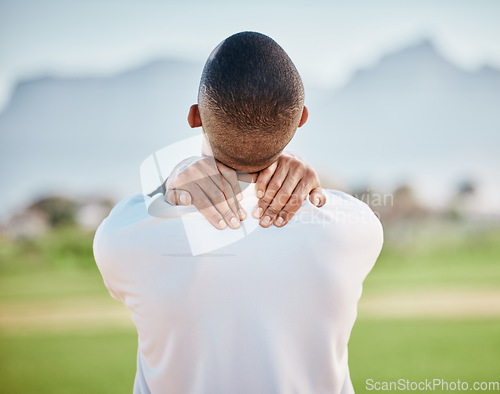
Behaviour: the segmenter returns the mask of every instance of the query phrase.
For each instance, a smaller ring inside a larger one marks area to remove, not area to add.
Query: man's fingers
[[[277,217],[274,222],[277,227],[281,227],[287,224],[295,214],[301,206],[303,202],[307,197],[307,191],[308,189],[305,184],[302,183],[297,186],[285,207],[280,211]],[[311,191],[309,198],[311,202],[315,206],[319,207],[323,206],[326,202],[326,197],[323,193],[321,187],[317,187]]]
[[[274,223],[276,227],[282,227],[287,224],[290,220],[295,214],[297,212],[288,212],[284,209],[278,213],[278,214],[277,218],[276,218]]]
[[[207,178],[207,182],[199,185],[208,198],[211,203],[222,216],[225,221],[231,228],[236,229],[241,226],[236,198],[232,193],[229,183],[219,174]],[[218,184],[214,183],[214,179],[220,183]],[[228,197],[225,192],[230,193]],[[212,180],[212,182],[208,182],[208,180]]]
[[[214,204],[214,205],[217,210],[222,216],[225,221],[231,228],[236,229],[240,227],[241,225],[240,219],[237,217],[228,204],[229,203],[225,200],[219,202]]]
[[[310,192],[309,199],[311,203],[317,207],[322,207],[326,202],[326,197],[323,192],[321,187],[317,187]]]
[[[191,204],[192,200],[191,195],[188,191],[180,190],[167,190],[167,191],[165,195],[165,201],[171,205],[181,205],[186,206]]]
[[[229,182],[224,178],[222,182],[224,186],[224,190],[230,190],[230,192],[225,195],[225,200],[227,204],[230,208],[232,212],[236,214],[237,218],[240,220],[244,220],[246,217],[246,213],[242,206],[239,204],[237,195],[235,195],[234,190]],[[241,200],[243,197],[240,191]]]
[[[255,219],[259,219],[273,201],[273,200],[287,178],[288,172],[284,170],[277,170],[272,176],[266,188],[263,197],[259,201],[256,207],[252,213]],[[264,227],[266,226],[264,223]]]
[[[224,217],[230,220],[226,223],[233,228],[239,228],[234,221],[231,225],[232,216],[227,212],[226,207],[229,207],[231,211],[238,220],[239,221],[246,217],[246,212],[241,208],[240,208],[235,195],[233,189],[227,180],[218,171],[217,173],[208,175],[207,182],[201,185],[202,188],[211,200],[214,206],[216,206],[219,211]],[[210,179],[212,183],[208,182]],[[218,209],[222,209],[222,211]]]
[[[256,192],[257,198],[262,198],[264,195],[266,191],[268,185],[276,170],[277,166],[277,162],[276,162],[271,165],[259,173],[256,182],[255,190]],[[286,177],[286,172],[285,175]]]
[[[222,216],[213,205],[211,205],[207,206],[205,203],[204,208],[200,208],[199,211],[214,227],[220,230],[224,230],[227,226],[226,222]]]
[[[319,181],[315,172],[299,158],[292,154],[283,153],[279,160],[257,174],[249,174],[239,173],[221,163],[215,161],[214,157],[193,157],[178,164],[166,182],[165,200],[171,205],[188,205],[192,203],[216,228],[223,228],[228,225],[232,228],[239,228],[246,214],[238,202],[242,197],[239,179],[249,182],[256,182],[256,193],[259,201],[252,214],[261,221],[261,226],[268,227],[273,223],[278,226],[286,224],[300,207],[305,198],[310,194],[310,202],[319,208],[326,203],[326,198],[319,186]]]
[[[241,188],[238,181],[238,177],[236,172],[234,169],[230,168],[219,162],[216,162],[218,167],[219,171],[226,180],[230,185],[232,189],[233,193],[236,197],[238,201],[242,200],[243,196],[241,192]]]
[[[227,227],[226,222],[220,213],[212,204],[208,197],[203,191],[202,189],[198,187],[197,190],[192,192],[192,196],[193,204],[204,217],[216,228],[221,230]]]
[[[260,223],[263,227],[267,227],[272,224],[275,220],[278,214],[287,204],[297,186],[298,181],[300,181],[300,177],[298,180],[293,174],[289,173],[283,184],[279,190],[275,195],[267,208],[263,214]],[[307,195],[303,190],[305,185],[301,184],[301,193],[305,194],[304,199]],[[265,196],[267,198],[267,191]],[[265,198],[261,199],[264,200]]]
[[[226,193],[226,197],[233,212],[236,212],[240,220],[244,220],[247,215],[245,210],[241,206],[238,202],[242,200],[243,196],[240,185],[238,179],[238,175],[236,171],[228,167],[221,163],[217,162],[217,165],[223,177],[224,182],[225,190],[229,190],[230,193]],[[232,202],[232,195],[237,199]]]
[[[287,224],[289,220],[293,217],[307,197],[308,191],[305,183],[302,180],[296,187],[293,192],[286,204],[278,215],[274,222],[277,227],[281,227]]]

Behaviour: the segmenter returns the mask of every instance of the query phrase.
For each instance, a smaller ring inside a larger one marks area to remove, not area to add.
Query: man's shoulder
[[[113,244],[113,240],[119,239],[121,246],[126,239],[141,239],[153,235],[160,226],[162,231],[173,227],[177,228],[178,224],[176,220],[181,217],[184,213],[193,211],[192,208],[172,206],[166,203],[163,204],[169,207],[163,210],[168,214],[154,215],[150,212],[150,204],[153,199],[140,193],[135,193],[124,198],[113,207],[109,214],[101,223],[96,232],[95,239],[105,240],[107,244]]]
[[[369,208],[367,204],[361,200],[348,193],[339,190],[329,189],[322,189],[327,198],[327,202],[329,202],[337,206],[342,206],[351,209],[353,208],[358,209],[364,209]]]
[[[116,228],[129,224],[147,215],[147,209],[145,203],[146,201],[145,196],[139,193],[135,193],[124,198],[113,207],[109,214],[104,220],[101,225],[101,227]]]
[[[383,228],[378,216],[369,205],[350,194],[336,190],[324,190],[328,202],[321,209],[325,208],[325,213],[330,219],[329,234],[333,236],[331,240],[333,245],[339,245],[341,249],[348,252],[351,259],[351,265],[356,268],[356,274],[363,278],[369,273],[376,261],[382,249],[384,240]]]
[[[138,193],[126,197],[116,204],[105,219],[101,223],[97,229],[94,238],[94,251],[109,242],[111,235],[115,234],[132,222],[137,220],[143,213],[145,209],[144,202],[144,196]]]
[[[103,223],[113,223],[113,227],[127,225],[134,223],[141,220],[155,218],[174,218],[179,216],[187,211],[192,211],[185,207],[179,206],[173,206],[169,204],[163,199],[163,195],[159,194],[152,197],[139,193],[135,193],[124,198],[113,207],[108,216]]]
[[[378,217],[368,204],[350,194],[338,190],[324,189],[324,193],[326,197],[326,204],[321,209],[339,214],[348,214],[353,218],[359,216],[369,220],[378,221]]]
[[[341,191],[325,189],[324,192],[327,199],[326,204],[319,210],[324,210],[324,214],[335,227],[339,228],[347,234],[352,234],[356,240],[362,238],[365,242],[369,240],[378,245],[383,244],[383,228],[378,216],[368,204],[349,194]]]
[[[136,208],[141,204],[145,204],[146,198],[146,196],[140,193],[135,193],[129,195],[125,197],[116,204],[112,209],[110,213],[111,214],[120,212],[128,210],[132,208]]]

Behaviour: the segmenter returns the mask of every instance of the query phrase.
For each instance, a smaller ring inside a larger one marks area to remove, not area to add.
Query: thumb
[[[186,191],[182,190],[167,190],[166,194],[165,195],[165,201],[171,205],[180,205],[187,206],[191,204],[192,203],[192,199],[190,193]]]
[[[317,187],[310,192],[309,199],[311,203],[317,207],[322,207],[326,202],[326,196],[324,195],[321,187]]]

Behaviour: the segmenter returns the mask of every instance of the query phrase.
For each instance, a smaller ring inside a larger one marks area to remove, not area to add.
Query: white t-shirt
[[[353,393],[348,368],[347,344],[355,319],[363,281],[373,266],[381,250],[383,239],[382,225],[366,204],[342,192],[326,190],[327,204],[319,209],[306,200],[294,218],[283,228],[261,228],[251,214],[243,223],[242,236],[233,241],[234,229],[216,230],[192,207],[171,207],[166,218],[151,217],[147,210],[144,196],[139,194],[126,198],[115,207],[97,230],[94,242],[95,259],[105,282],[112,296],[122,301],[130,310],[138,332],[137,371],[133,393],[204,394],[316,394]],[[193,236],[207,239],[230,237],[219,249],[193,255],[192,241]],[[254,183],[244,190],[243,207],[250,213],[256,202]],[[188,226],[202,229],[193,235]]]

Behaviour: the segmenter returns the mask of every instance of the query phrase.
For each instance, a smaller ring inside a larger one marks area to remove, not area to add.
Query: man
[[[184,211],[191,209],[191,223],[201,229],[198,237],[229,236],[235,230],[206,227],[204,217],[188,207],[171,208],[180,212],[161,219],[148,215],[143,195],[132,196],[118,204],[97,230],[94,245],[95,258],[110,293],[130,308],[139,338],[134,393],[287,394],[353,393],[349,375],[347,346],[364,280],[378,257],[383,242],[380,222],[366,204],[339,191],[325,191],[326,203],[321,209],[306,200],[292,219],[288,213],[287,202],[281,201],[267,212],[273,201],[259,202],[253,183],[242,190],[242,198],[230,198],[231,211],[237,216],[239,205],[248,211],[257,205],[254,215],[246,217],[240,225],[255,229],[237,241],[229,243],[213,252],[193,256],[183,224]],[[214,158],[226,168],[253,173],[266,168],[280,160],[283,150],[299,126],[307,120],[303,87],[299,74],[283,49],[269,37],[254,32],[244,32],[229,37],[216,47],[207,61],[201,80],[197,105],[191,107],[189,118],[191,126],[201,126]],[[190,189],[190,198],[198,189],[183,176],[192,163],[188,162],[175,169],[167,183],[167,198],[179,189]],[[270,226],[271,221],[277,222],[281,211],[285,211],[282,226]],[[224,195],[230,195],[228,182],[221,180]],[[288,189],[286,178],[273,181]]]

